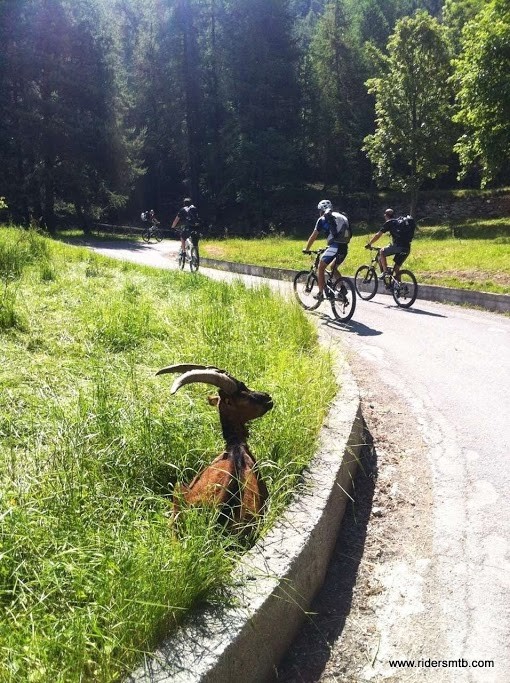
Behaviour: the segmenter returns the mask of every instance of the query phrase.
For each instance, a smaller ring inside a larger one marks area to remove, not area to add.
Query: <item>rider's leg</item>
[[[335,282],[341,278],[341,273],[339,267],[344,261],[347,255],[348,249],[348,245],[340,245],[338,249],[336,257],[333,262],[332,275],[335,276]]]
[[[387,270],[387,261],[386,256],[383,252],[382,249],[379,253],[379,264],[381,269],[381,273],[385,273]]]
[[[406,251],[395,254],[394,259],[393,274],[396,279],[400,282],[400,273],[401,267],[404,262],[407,258],[410,252],[409,251]]]
[[[321,259],[319,263],[318,272],[318,284],[319,290],[318,294],[323,295],[325,283],[325,271],[327,266],[326,262]]]

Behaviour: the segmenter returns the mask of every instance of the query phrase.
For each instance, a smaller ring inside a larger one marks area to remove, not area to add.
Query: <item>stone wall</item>
[[[450,194],[439,194],[431,196],[424,193],[419,199],[416,214],[418,220],[428,224],[462,221],[469,218],[489,218],[510,217],[510,192],[506,194],[487,193],[470,196],[454,196]],[[352,221],[357,222],[363,221],[371,224],[376,223],[380,220],[386,208],[391,205],[397,213],[408,213],[410,204],[399,195],[376,195],[371,200],[366,197],[348,197],[344,202],[344,206]]]

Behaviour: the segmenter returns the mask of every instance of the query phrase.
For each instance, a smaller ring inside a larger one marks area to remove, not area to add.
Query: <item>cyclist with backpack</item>
[[[346,215],[333,210],[331,201],[324,199],[319,202],[317,208],[320,214],[314,229],[309,238],[303,253],[310,253],[311,247],[317,238],[322,235],[327,238],[327,247],[321,257],[318,270],[318,293],[313,297],[319,300],[324,299],[325,271],[328,265],[333,263],[333,272],[337,278],[341,277],[338,267],[346,258],[348,250],[348,244],[352,235],[351,229]]]
[[[411,250],[411,243],[413,238],[416,225],[414,219],[410,216],[402,216],[395,218],[393,209],[389,208],[384,212],[385,221],[384,225],[380,229],[365,246],[366,249],[370,249],[373,243],[380,239],[382,235],[389,232],[392,239],[392,243],[380,250],[379,255],[379,261],[382,272],[381,279],[384,279],[389,273],[389,269],[387,263],[387,257],[393,254],[394,260],[394,275],[397,280],[400,268],[409,255]]]
[[[185,241],[190,236],[193,231],[197,231],[199,226],[198,210],[193,204],[191,198],[185,198],[183,201],[183,206],[178,212],[172,224],[172,229],[175,229],[179,224],[183,225],[179,233],[181,244],[181,252],[185,252]]]

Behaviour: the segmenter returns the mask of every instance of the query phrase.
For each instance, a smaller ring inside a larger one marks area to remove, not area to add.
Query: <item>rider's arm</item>
[[[179,214],[177,214],[172,224],[171,228],[173,229],[179,224],[180,220]]]
[[[304,251],[309,251],[314,242],[317,238],[319,236],[319,232],[316,228],[314,230],[308,239],[308,241]]]
[[[378,231],[367,244],[367,246],[370,246],[378,240],[379,240],[382,235],[384,234],[382,230]]]

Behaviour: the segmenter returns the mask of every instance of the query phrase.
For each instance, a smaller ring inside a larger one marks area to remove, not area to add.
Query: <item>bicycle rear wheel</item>
[[[351,281],[340,277],[333,286],[334,296],[330,301],[333,313],[336,319],[345,322],[349,321],[353,316],[356,306],[356,293],[355,288]]]
[[[189,263],[191,272],[197,272],[199,268],[199,256],[198,249],[194,246],[191,250],[190,255],[190,259]]]
[[[142,234],[142,238],[144,242],[148,243],[150,242],[151,232],[149,229],[145,229]]]
[[[308,271],[299,271],[294,279],[293,286],[295,295],[301,306],[308,310],[316,310],[320,305],[321,301],[314,299],[314,295],[318,294],[318,283],[316,275],[312,272]]]
[[[392,294],[395,302],[399,307],[408,308],[415,302],[418,292],[418,286],[417,281],[413,273],[408,270],[401,270],[399,274],[399,281],[393,281],[392,290]]]
[[[356,292],[361,299],[370,300],[376,295],[378,288],[378,282],[377,273],[374,267],[365,265],[361,265],[356,271],[354,279]]]

